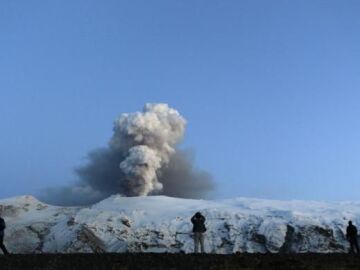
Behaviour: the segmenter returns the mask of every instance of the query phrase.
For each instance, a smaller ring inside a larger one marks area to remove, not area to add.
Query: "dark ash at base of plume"
[[[83,166],[76,169],[75,171],[80,180],[73,186],[46,189],[46,191],[39,195],[40,199],[46,203],[65,206],[90,205],[106,198],[114,194],[121,194],[125,196],[133,196],[129,188],[124,173],[120,170],[119,165],[125,158],[122,154],[109,148],[100,148],[93,151],[88,154],[88,163]],[[171,156],[169,164],[161,168],[158,174],[159,182],[163,184],[163,190],[159,193],[150,195],[164,195],[173,197],[188,198],[207,198],[214,189],[215,185],[211,175],[208,172],[200,170],[194,167],[194,154],[189,150],[181,150],[177,149],[175,154]]]

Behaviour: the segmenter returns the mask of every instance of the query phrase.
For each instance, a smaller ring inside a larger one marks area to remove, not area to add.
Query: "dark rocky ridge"
[[[297,270],[341,270],[360,269],[360,256],[356,256],[347,254],[271,254],[246,254],[228,255],[202,254],[198,255],[192,254],[168,254],[140,253],[108,254],[56,254],[20,255],[0,256],[0,270],[16,270],[20,269],[33,270],[73,270],[77,269],[96,270],[138,270],[142,269],[151,270],[175,270],[179,269],[210,270],[233,270],[237,269],[250,270],[286,270],[290,269]]]

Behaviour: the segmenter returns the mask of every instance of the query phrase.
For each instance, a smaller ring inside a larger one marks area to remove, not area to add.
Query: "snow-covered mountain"
[[[348,220],[352,220],[356,224],[360,224],[360,202],[329,203],[312,201],[281,201],[241,198],[213,201],[181,199],[162,196],[134,197],[113,196],[90,207],[62,207],[46,205],[30,195],[0,200],[0,215],[4,217],[7,224],[5,243],[9,250],[14,253],[95,252],[183,252],[188,253],[193,251],[192,226],[189,220],[196,210],[202,212],[206,218],[206,251],[210,253],[261,252],[347,252],[348,244],[344,235]]]

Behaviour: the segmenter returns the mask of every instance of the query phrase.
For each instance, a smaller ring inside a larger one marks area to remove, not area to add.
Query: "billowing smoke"
[[[171,108],[166,104],[146,104],[142,112],[122,114],[114,123],[114,132],[107,147],[95,150],[89,153],[87,164],[75,170],[80,179],[73,187],[49,189],[41,196],[44,201],[55,204],[66,205],[84,205],[96,202],[113,194],[120,194],[124,196],[141,196],[161,194],[175,197],[194,198],[204,197],[215,187],[210,175],[193,167],[192,154],[188,151],[180,150],[176,148],[183,138],[186,121],[177,111]]]

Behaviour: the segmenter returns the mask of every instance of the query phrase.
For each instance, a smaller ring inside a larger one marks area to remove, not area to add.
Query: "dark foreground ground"
[[[337,269],[341,270],[356,269],[360,269],[360,256],[355,256],[344,254],[296,254],[292,255],[268,254],[265,255],[257,254],[223,255],[205,254],[207,255],[181,254],[44,254],[40,255],[18,255],[0,256],[0,270],[10,269],[13,270],[19,269],[38,270],[53,270],[57,269],[66,270],[76,269],[97,270],[131,270],[144,269],[148,270],[157,269],[165,269],[210,270],[217,269],[225,270],[242,269],[246,270],[261,269],[272,270],[291,269],[332,270]]]

